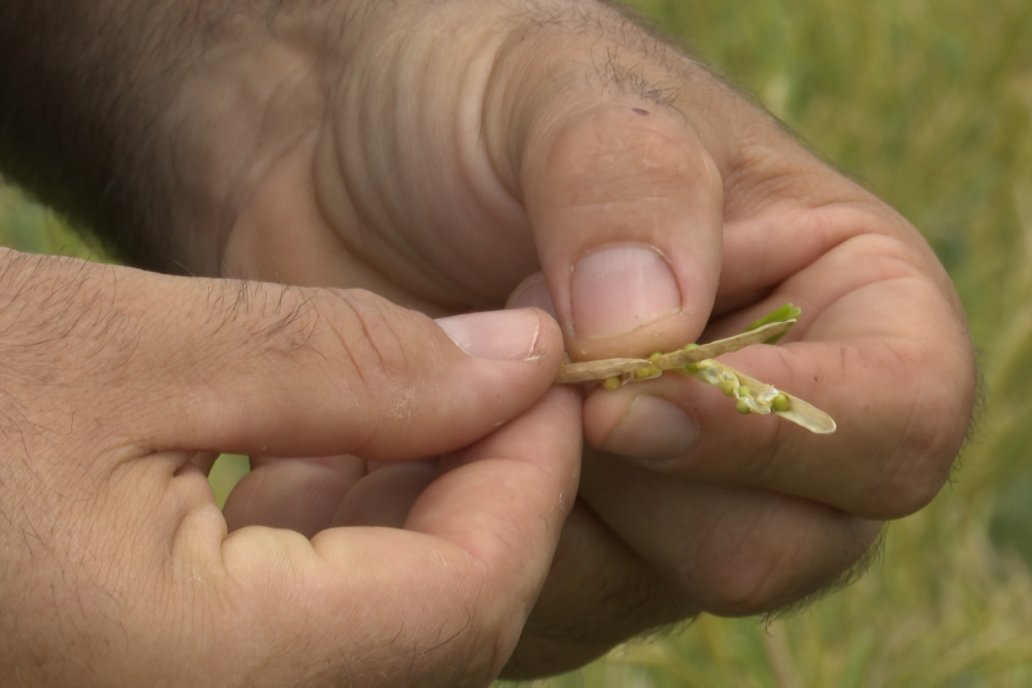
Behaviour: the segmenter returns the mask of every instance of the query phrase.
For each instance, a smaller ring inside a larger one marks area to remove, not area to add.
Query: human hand
[[[815,437],[772,419],[740,418],[719,394],[688,379],[663,379],[616,392],[590,391],[584,409],[587,438],[603,452],[586,462],[579,506],[571,518],[552,576],[511,672],[523,675],[574,664],[645,628],[704,611],[732,614],[768,611],[804,598],[841,577],[863,556],[886,520],[920,509],[940,488],[966,429],[973,393],[972,358],[958,301],[942,268],[916,230],[883,203],[816,159],[764,114],[693,63],[596,3],[552,3],[552,21],[515,21],[481,2],[482,20],[472,21],[463,2],[438,5],[432,13],[407,5],[430,29],[403,33],[404,19],[381,17],[364,25],[366,40],[356,39],[325,108],[331,114],[290,161],[271,166],[228,230],[224,255],[230,271],[292,281],[362,284],[435,313],[496,305],[512,289],[514,303],[541,305],[556,313],[574,358],[643,354],[733,332],[771,307],[787,301],[802,305],[805,319],[781,347],[755,347],[727,357],[736,366],[819,404],[840,421],[837,436]],[[299,202],[296,170],[314,170],[314,204]]]
[[[804,319],[783,346],[750,348],[726,360],[826,409],[840,422],[836,436],[818,439],[772,419],[739,418],[720,396],[691,380],[663,379],[615,392],[589,391],[583,408],[587,439],[606,453],[591,456],[549,580],[510,671],[518,675],[571,667],[646,628],[708,610],[727,614],[765,611],[804,597],[843,575],[869,547],[884,521],[926,504],[944,480],[971,413],[972,358],[959,305],[945,273],[915,229],[873,196],[817,160],[772,120],[695,63],[595,0],[396,2],[384,13],[377,2],[341,2],[208,21],[204,52],[186,61],[174,50],[147,81],[174,89],[142,131],[125,135],[148,160],[170,160],[159,175],[120,176],[172,222],[171,250],[161,255],[196,272],[370,289],[434,315],[495,307],[507,300],[553,309],[575,359],[647,354],[734,331],[772,305],[791,300],[804,308]],[[251,497],[286,520],[298,519],[298,501],[260,484],[260,475],[250,480]],[[269,463],[270,470],[299,471],[302,464]]]
[[[233,686],[427,686],[486,685],[510,655],[549,566],[563,521],[575,494],[580,455],[579,406],[572,390],[547,391],[558,365],[562,339],[549,317],[532,310],[435,323],[367,293],[291,288],[267,284],[158,276],[119,267],[0,251],[0,373],[4,382],[0,405],[0,677],[20,686],[206,685]],[[309,540],[291,531],[249,527],[229,534],[202,470],[217,449],[297,458],[358,452],[385,462],[382,471],[353,478],[353,491],[369,497],[388,482],[408,479],[398,461],[450,452],[411,503],[376,504],[393,528],[327,528]],[[445,331],[472,352],[467,356],[450,341]]]

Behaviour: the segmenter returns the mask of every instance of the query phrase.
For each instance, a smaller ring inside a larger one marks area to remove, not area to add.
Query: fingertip
[[[669,307],[669,314],[649,323],[643,323],[648,317],[643,308],[618,306],[613,299],[598,296],[585,302],[585,308],[601,311],[590,315],[600,321],[610,317],[632,322],[631,331],[622,335],[593,338],[576,333],[574,324],[563,328],[565,349],[574,360],[587,360],[623,356],[647,356],[654,352],[676,349],[695,339],[705,325],[708,310],[676,307]],[[560,317],[544,274],[536,273],[527,278],[514,290],[507,303],[508,308],[537,308],[546,312],[561,328]]]
[[[580,256],[572,267],[570,285],[571,316],[574,336],[590,339],[605,339],[623,336],[679,313],[684,309],[681,288],[668,260],[655,247],[633,243],[616,243],[593,248]]]
[[[669,227],[659,241],[638,243],[632,241],[592,247],[574,259],[569,278],[568,348],[572,356],[578,360],[623,356],[648,356],[652,353],[673,350],[695,340],[705,327],[714,301],[718,274],[708,264],[718,260],[719,251],[690,246],[698,240],[690,227]]]
[[[550,329],[548,315],[532,307],[506,310],[469,313],[437,319],[436,323],[456,346],[472,358],[502,361],[527,361],[539,359],[554,347],[554,334]]]
[[[554,357],[554,363],[557,368],[565,353],[565,339],[560,325],[546,302],[543,306],[536,305],[526,309],[534,313],[539,320],[538,359],[546,359],[551,362]]]
[[[522,183],[540,261],[571,357],[579,359],[646,355],[660,348],[680,346],[701,334],[713,304],[722,261],[723,177],[714,159],[695,133],[675,118],[657,117],[644,122],[627,103],[604,105],[571,115],[566,125],[549,129],[553,134],[534,140],[526,155]]]

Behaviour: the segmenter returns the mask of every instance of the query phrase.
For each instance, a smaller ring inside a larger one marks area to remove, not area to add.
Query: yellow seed
[[[615,390],[621,388],[621,381],[619,377],[610,377],[603,380],[602,385],[605,389],[610,390]]]

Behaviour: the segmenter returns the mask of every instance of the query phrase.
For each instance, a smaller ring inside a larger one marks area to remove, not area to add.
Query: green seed
[[[612,391],[621,388],[621,381],[619,377],[610,377],[603,380],[602,385],[605,389]]]
[[[650,379],[660,376],[662,372],[657,366],[653,365],[645,366],[634,371],[634,379],[639,381]]]
[[[791,402],[788,396],[783,393],[779,393],[771,402],[772,409],[777,412],[787,412],[791,407]]]

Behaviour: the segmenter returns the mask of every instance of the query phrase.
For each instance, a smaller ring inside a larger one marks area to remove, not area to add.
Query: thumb
[[[521,166],[521,184],[545,281],[528,280],[514,294],[514,304],[542,303],[544,298],[536,292],[546,285],[573,358],[643,355],[694,340],[702,330],[713,306],[721,261],[723,183],[717,165],[685,122],[662,108],[629,97],[568,114],[559,126],[553,119],[541,134],[529,133]]]
[[[38,308],[25,308],[58,328],[66,320],[70,334],[50,352],[50,376],[68,376],[61,409],[75,409],[77,431],[102,435],[105,447],[116,441],[141,453],[173,449],[203,449],[284,457],[358,454],[370,459],[403,459],[429,456],[468,445],[533,405],[553,383],[561,353],[561,338],[553,320],[536,309],[472,314],[436,321],[364,291],[294,288],[265,283],[173,277],[118,267],[47,258],[24,270],[22,294],[39,298]]]

